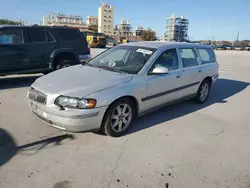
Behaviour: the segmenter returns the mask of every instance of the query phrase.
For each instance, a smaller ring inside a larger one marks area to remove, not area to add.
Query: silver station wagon
[[[116,137],[123,135],[131,126],[135,118],[146,113],[170,103],[186,98],[194,99],[198,103],[202,103],[206,101],[209,95],[211,87],[218,77],[218,71],[219,67],[213,50],[211,46],[186,43],[146,42],[138,42],[119,45],[98,55],[86,64],[73,66],[53,72],[36,80],[32,85],[27,95],[32,111],[39,119],[48,124],[59,129],[71,132],[81,132],[95,130],[102,130],[105,134]]]

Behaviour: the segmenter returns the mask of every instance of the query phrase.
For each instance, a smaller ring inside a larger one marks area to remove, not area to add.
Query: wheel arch
[[[105,119],[106,119],[108,110],[109,110],[112,105],[118,101],[124,99],[128,99],[132,101],[135,106],[135,113],[136,111],[135,117],[137,117],[139,109],[139,105],[138,101],[134,96],[130,95],[124,95],[126,96],[122,96],[112,101],[112,103],[110,103],[104,114],[103,118],[102,119],[101,129],[103,128]]]

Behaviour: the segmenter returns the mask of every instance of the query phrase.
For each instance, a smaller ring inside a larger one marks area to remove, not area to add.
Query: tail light
[[[90,55],[90,46],[88,44],[88,51]]]

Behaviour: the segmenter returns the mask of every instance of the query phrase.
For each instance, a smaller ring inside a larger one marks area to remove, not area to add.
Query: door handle
[[[199,70],[199,74],[200,73],[203,71]]]
[[[59,47],[55,46],[52,46],[52,49],[57,49]]]
[[[180,78],[180,75],[177,75],[176,78]]]

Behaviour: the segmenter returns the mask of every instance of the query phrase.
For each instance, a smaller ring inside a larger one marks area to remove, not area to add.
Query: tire
[[[195,98],[195,102],[201,104],[203,103],[208,99],[211,87],[211,84],[209,80],[207,79],[206,79],[201,83]]]
[[[57,70],[71,66],[76,64],[74,60],[62,60],[56,65],[55,69]]]
[[[102,125],[102,132],[107,135],[113,137],[119,137],[125,134],[131,126],[135,118],[136,111],[135,110],[135,106],[133,102],[129,99],[127,98],[123,98],[125,99],[121,99],[112,104],[108,109],[105,114]],[[126,111],[124,113],[123,111],[124,107],[126,107]],[[118,109],[122,110],[120,114]],[[125,121],[125,119],[128,123],[126,125]],[[125,115],[128,114],[127,116]]]

